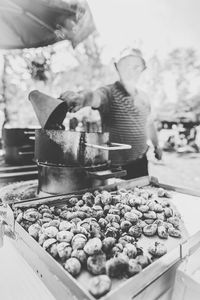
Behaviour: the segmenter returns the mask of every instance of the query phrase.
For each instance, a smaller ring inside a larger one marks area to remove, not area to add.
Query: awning
[[[95,28],[91,13],[86,1],[74,0],[0,0],[0,49],[17,49],[37,47],[46,46],[65,39],[70,40],[74,48],[79,42],[81,42],[90,34],[95,30]]]

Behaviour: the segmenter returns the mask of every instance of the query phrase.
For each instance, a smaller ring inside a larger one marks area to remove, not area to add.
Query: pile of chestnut
[[[170,236],[176,238],[181,238],[180,221],[180,217],[172,208],[168,200],[169,194],[163,188],[155,189],[136,188],[132,190],[121,189],[114,192],[103,191],[87,192],[80,198],[73,197],[66,200],[65,204],[57,206],[52,206],[44,204],[36,207],[31,207],[24,209],[15,209],[14,212],[16,219],[29,234],[74,277],[78,276],[83,268],[95,276],[91,280],[89,290],[94,297],[100,297],[106,293],[111,289],[111,278],[115,278],[130,277],[138,273],[152,262],[152,259],[160,257],[166,253],[167,249],[164,243],[156,242],[150,244],[148,251],[148,255],[144,253],[142,248],[138,246],[138,240],[143,236],[157,236],[161,239],[166,239]]]

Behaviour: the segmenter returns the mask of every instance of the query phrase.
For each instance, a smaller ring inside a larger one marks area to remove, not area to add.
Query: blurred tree
[[[68,89],[74,90],[89,89],[94,89],[101,85],[112,82],[113,73],[111,68],[102,64],[101,57],[102,49],[98,40],[98,36],[94,34],[87,39],[74,50],[68,41],[55,45],[42,48],[11,51],[7,52],[6,57],[6,65],[3,78],[5,90],[0,92],[5,96],[4,101],[6,105],[6,110],[9,122],[13,126],[25,126],[37,124],[37,121],[31,105],[27,100],[30,90],[37,89],[58,98],[59,94]]]
[[[189,77],[192,73],[195,76],[200,76],[200,63],[199,58],[195,50],[191,48],[177,48],[179,49],[174,49],[170,54],[169,52],[168,58],[166,61],[165,68],[175,74],[176,78],[176,85],[178,97],[178,100],[181,101],[185,100],[188,96],[190,92],[190,82]]]

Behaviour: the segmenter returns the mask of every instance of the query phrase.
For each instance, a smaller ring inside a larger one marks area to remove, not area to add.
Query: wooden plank
[[[180,247],[178,246],[167,254],[162,257],[150,265],[140,273],[132,278],[129,279],[123,283],[116,289],[112,291],[108,294],[105,296],[105,300],[118,300],[123,299],[124,295],[126,295],[126,300],[133,299],[154,281],[158,278],[164,273],[171,267],[180,261]],[[160,292],[159,290],[158,293]]]
[[[200,247],[200,231],[197,232],[197,233],[192,236],[186,241],[181,245],[181,252],[183,253],[182,257],[184,256],[191,255],[197,251]]]
[[[159,278],[154,281],[142,291],[139,294],[132,298],[132,299],[137,300],[144,300],[148,299],[148,300],[152,299],[167,300],[171,300],[172,286],[173,288],[176,272],[176,271],[181,262],[179,261],[173,266],[163,274]]]
[[[56,300],[54,296],[50,292],[47,287],[33,271],[24,258],[20,254],[13,246],[10,239],[5,238],[4,242],[4,246],[0,250],[0,263],[1,267],[0,278],[0,299],[3,300]]]
[[[41,279],[56,298],[58,300],[69,300],[73,299],[94,300],[94,299],[89,293],[89,292],[80,286],[78,284],[77,280],[72,277],[67,271],[64,271],[63,267],[42,248],[17,222],[15,230],[18,236],[17,240],[12,242],[13,244],[27,261],[31,266],[36,273]]]
[[[178,192],[184,194],[186,194],[194,196],[200,197],[200,191],[187,188],[180,186],[172,186],[167,184],[161,183],[159,181],[159,186],[167,190]]]
[[[118,183],[116,185],[118,189],[124,188],[127,189],[133,189],[135,187],[142,187],[146,186],[150,184],[150,178],[149,176],[146,176],[138,178],[135,179],[125,180]],[[107,188],[107,186],[104,187]]]
[[[185,244],[181,248],[182,251],[180,253],[180,246],[178,246],[161,258],[149,266],[139,274],[121,283],[103,298],[105,300],[113,300],[124,299],[124,295],[126,295],[126,299],[136,299],[140,296],[143,297],[142,294],[147,295],[146,289],[157,297],[161,293],[165,292],[164,287],[166,282],[169,270],[180,261],[180,254],[183,258],[185,252],[187,254],[187,245]],[[43,279],[48,286],[50,281],[51,285],[50,287],[53,293],[56,293],[57,287],[57,281],[61,281],[59,289],[63,289],[63,295],[66,293],[65,288],[61,285],[67,285],[68,290],[70,285],[69,276],[65,279],[66,273],[60,265],[48,254],[25,232],[23,228],[21,228],[20,234],[24,235],[27,247],[25,252],[28,252],[33,249],[37,249],[38,261],[36,258],[32,259],[28,256],[28,261],[31,260],[30,264],[33,264],[33,268],[37,271],[39,265],[39,273],[43,275]],[[101,187],[104,189],[116,190],[122,188],[133,188],[136,186],[144,186],[149,185],[151,179],[147,176],[142,178],[133,180],[125,181],[112,185]],[[74,282],[74,289],[76,293],[77,286],[81,289],[82,297],[77,299],[93,299],[86,289],[82,288],[76,280]],[[43,199],[52,205],[58,196]],[[151,290],[151,285],[155,283],[159,287],[156,293],[156,289]],[[56,274],[57,279],[53,281],[51,278],[51,273]],[[197,243],[197,240],[200,236],[197,235],[193,242],[193,244]],[[82,298],[86,291],[89,298]],[[41,271],[40,262],[41,260],[44,264]],[[73,195],[64,195],[65,199]],[[23,254],[23,246],[21,245],[21,250]],[[48,269],[47,276],[45,267]],[[34,202],[38,204],[38,199]],[[28,200],[25,204],[30,204]],[[57,270],[55,273],[55,264]],[[162,277],[166,279],[161,280]],[[138,298],[139,299],[146,299],[144,298]],[[36,267],[34,262],[36,262]],[[67,291],[68,295],[69,291]]]
[[[86,299],[95,300],[87,291],[87,290],[81,287],[77,280],[64,271],[63,267],[58,264],[34,239],[30,237],[28,233],[18,224],[16,224],[16,231],[19,236],[16,242],[14,242],[15,247],[19,250],[22,255],[32,267],[46,285],[57,300],[72,299]],[[146,268],[139,274],[127,280],[105,296],[103,299],[108,300],[115,300],[122,299],[125,294],[127,300],[135,298],[142,292],[151,285],[152,281],[156,280],[172,266],[180,260],[180,248],[179,246]],[[162,289],[164,285],[165,279],[157,282],[158,287],[159,285],[161,290],[157,290],[156,295],[163,291]]]
[[[75,193],[72,192],[72,193],[56,195],[47,196],[39,198],[34,198],[13,203],[14,204],[16,208],[34,206],[38,206],[36,205],[51,203],[52,206],[54,203],[54,201],[56,205],[60,204],[66,201],[66,199],[70,199],[72,197],[81,197],[86,191],[90,191],[92,192],[95,190],[106,190],[111,191],[123,188],[130,189],[131,189],[137,186],[141,186],[140,187],[148,185],[150,182],[149,176],[145,176],[138,179],[134,179],[125,181],[121,181],[121,182],[109,185],[97,187],[99,188],[94,188],[85,190],[81,190]],[[62,198],[62,196],[64,200],[62,202],[62,199],[58,199],[58,198]]]

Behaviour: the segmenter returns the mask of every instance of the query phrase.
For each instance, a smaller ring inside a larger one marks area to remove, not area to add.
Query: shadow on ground
[[[160,182],[166,183],[172,185],[177,185],[186,187],[200,191],[200,154],[183,154],[171,153],[163,152],[163,160],[160,162],[156,161],[151,153],[149,155],[149,174],[158,178]]]

